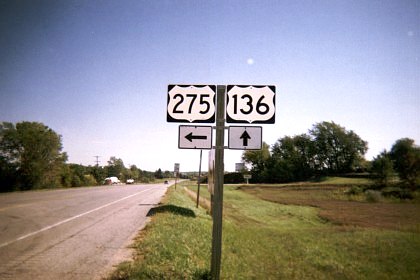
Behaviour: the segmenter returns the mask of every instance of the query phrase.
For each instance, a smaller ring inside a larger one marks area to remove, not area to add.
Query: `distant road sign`
[[[169,85],[168,88],[167,115],[167,121],[172,122],[206,123],[214,123],[215,119],[215,105],[216,85]]]
[[[179,138],[178,145],[180,149],[212,149],[212,130],[213,130],[211,126],[179,126]]]
[[[243,163],[235,163],[235,172],[242,172],[245,168],[245,164]]]
[[[252,126],[229,126],[228,147],[229,149],[250,150],[260,150],[262,147],[262,127]]]
[[[261,85],[263,86],[247,85],[227,85],[227,100],[226,107],[227,123],[262,123],[271,124],[275,123],[275,86]]]

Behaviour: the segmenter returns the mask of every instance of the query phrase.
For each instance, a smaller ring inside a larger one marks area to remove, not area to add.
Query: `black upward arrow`
[[[250,135],[248,134],[246,130],[245,130],[241,136],[240,135],[240,139],[243,139],[243,146],[248,146],[248,140],[251,139]]]
[[[205,136],[201,135],[193,135],[193,134],[191,131],[189,134],[184,137],[191,142],[194,140],[206,140],[207,138],[207,136],[203,135]]]

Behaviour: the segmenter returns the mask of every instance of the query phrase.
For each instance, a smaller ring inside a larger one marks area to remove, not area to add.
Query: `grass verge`
[[[171,187],[160,205],[152,209],[149,213],[151,220],[143,231],[141,231],[133,246],[136,252],[133,261],[120,264],[116,271],[110,277],[110,279],[205,279],[209,273],[209,269],[208,260],[210,259],[211,243],[211,218],[204,209],[194,207],[193,201],[185,194],[181,183],[177,185],[177,190]]]
[[[264,200],[257,196],[240,190],[232,186],[225,186],[224,195],[223,244],[221,279],[420,279],[420,232],[394,230],[332,224],[320,217],[318,208],[300,205],[285,205]],[[122,264],[110,279],[204,279],[209,278],[212,222],[205,209],[195,208],[195,202],[184,192],[182,186],[176,189],[170,189],[162,205],[155,210],[151,222],[138,238],[135,245],[137,253],[134,261]],[[202,188],[201,193],[206,197],[206,188]]]

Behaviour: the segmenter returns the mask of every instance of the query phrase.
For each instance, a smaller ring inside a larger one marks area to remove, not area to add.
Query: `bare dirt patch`
[[[391,203],[393,202],[376,202],[374,203],[343,200],[343,193],[349,188],[341,186],[321,186],[295,187],[291,186],[283,187],[257,186],[248,187],[243,185],[240,189],[246,192],[265,200],[282,204],[308,206],[316,207],[320,209],[319,213],[320,217],[338,225],[368,227],[418,232],[420,229],[420,204],[405,202]]]

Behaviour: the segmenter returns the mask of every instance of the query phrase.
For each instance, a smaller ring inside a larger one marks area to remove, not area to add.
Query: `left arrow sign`
[[[184,137],[191,142],[193,142],[193,140],[206,140],[207,138],[207,136],[205,135],[193,135],[192,131],[191,133],[190,133],[186,136]]]
[[[178,147],[181,149],[212,149],[212,130],[213,130],[212,126],[190,126],[184,125],[179,126],[179,130]]]

